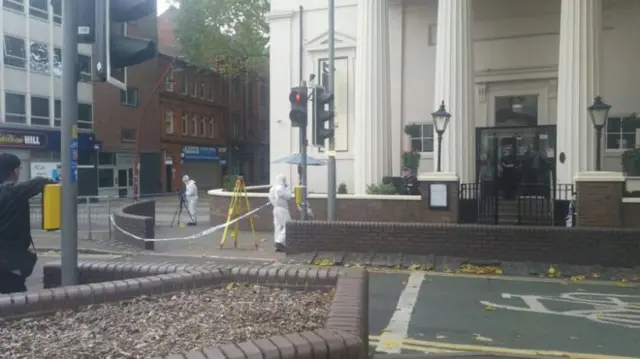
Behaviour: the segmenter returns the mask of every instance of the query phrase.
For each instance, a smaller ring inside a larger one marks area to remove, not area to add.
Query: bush
[[[347,194],[348,192],[347,187],[345,183],[340,183],[338,187],[337,192],[339,194]]]
[[[225,191],[232,192],[234,189],[236,181],[238,177],[237,175],[225,175],[223,178],[223,183],[222,183],[224,192]]]
[[[366,193],[370,195],[396,195],[396,187],[391,184],[372,184],[367,186]]]
[[[623,153],[621,161],[622,161],[622,166],[624,173],[628,176],[640,176],[640,148],[631,149],[627,150]]]

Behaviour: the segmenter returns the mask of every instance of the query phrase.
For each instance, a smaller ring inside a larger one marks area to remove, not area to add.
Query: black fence
[[[507,195],[501,189],[498,183],[492,182],[461,184],[459,195],[459,223],[519,225],[544,226],[575,226],[575,216],[570,208],[573,199],[574,189],[572,184],[520,184],[514,194]]]

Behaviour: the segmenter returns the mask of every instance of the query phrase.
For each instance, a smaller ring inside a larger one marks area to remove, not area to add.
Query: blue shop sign
[[[35,130],[27,129],[23,130],[12,128],[0,128],[0,148],[15,148],[39,150],[45,150],[57,152],[61,152],[61,135],[60,131],[52,130]],[[87,133],[79,133],[77,146],[79,151],[93,150],[94,140],[94,135]]]
[[[182,152],[182,158],[185,160],[210,160],[215,161],[219,160],[217,148],[213,147],[186,146],[184,146]]]

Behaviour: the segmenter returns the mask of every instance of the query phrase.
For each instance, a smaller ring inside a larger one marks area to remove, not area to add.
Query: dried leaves
[[[233,285],[223,289],[203,289],[161,297],[140,297],[127,301],[82,307],[76,310],[60,311],[50,316],[5,322],[0,322],[0,351],[4,357],[17,359],[22,358],[146,358],[191,350],[201,347],[266,337],[279,334],[316,329],[323,327],[332,299],[331,293],[288,291],[252,285]]]

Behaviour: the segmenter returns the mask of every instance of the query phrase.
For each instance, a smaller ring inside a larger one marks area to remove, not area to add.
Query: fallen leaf
[[[485,275],[502,275],[502,270],[499,266],[493,265],[475,265],[467,263],[461,265],[458,273],[468,274]]]
[[[626,282],[626,280],[622,280],[615,283],[616,287],[618,287],[625,288],[630,287],[629,283]]]
[[[447,339],[447,336],[443,335],[437,335],[436,338],[437,339],[443,340],[441,339]]]
[[[485,308],[485,310],[490,311],[495,311],[496,309],[496,308],[490,305],[487,305]]]
[[[316,259],[313,264],[317,266],[325,267],[332,266],[335,264],[334,262],[328,259]]]
[[[583,281],[587,278],[583,275],[577,275],[579,276],[574,276],[570,277],[570,281],[573,282],[578,282]]]
[[[474,339],[477,341],[489,343],[487,342],[493,342],[493,339],[479,335],[480,334],[473,334],[475,335]]]
[[[592,273],[591,276],[592,278],[596,279],[600,278],[600,275],[597,273]]]

